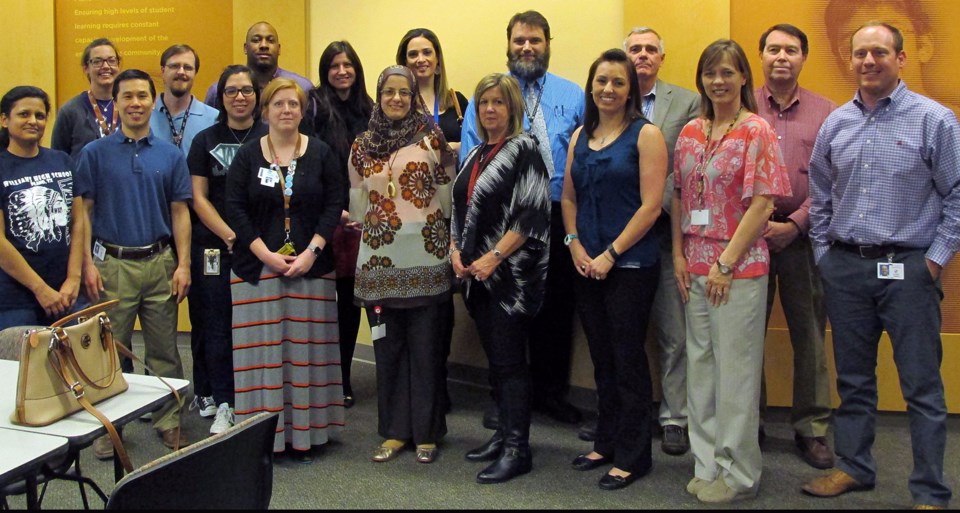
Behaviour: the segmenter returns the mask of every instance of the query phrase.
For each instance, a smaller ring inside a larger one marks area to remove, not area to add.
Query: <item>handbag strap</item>
[[[82,382],[96,389],[105,390],[112,386],[115,380],[118,361],[117,355],[117,348],[112,335],[112,326],[108,317],[101,312],[97,314],[99,319],[100,327],[100,343],[108,353],[108,357],[111,367],[108,371],[110,378],[106,384],[101,385],[86,375],[73,350],[72,342],[67,332],[61,327],[53,328],[52,337],[57,340],[68,361],[72,365]]]
[[[63,345],[52,345],[49,354],[54,363],[53,367],[57,374],[70,389],[81,406],[101,422],[106,429],[119,459],[126,473],[133,472],[133,467],[118,432],[110,420],[106,417],[84,397],[84,388],[82,383],[74,377],[67,362],[63,357]]]
[[[119,300],[115,299],[96,304],[55,321],[50,327],[55,328],[63,326],[76,319],[81,318],[88,318],[119,304]]]
[[[449,93],[451,96],[454,107],[457,114],[458,122],[462,123],[463,119],[462,113],[456,93],[455,89],[450,88]]]

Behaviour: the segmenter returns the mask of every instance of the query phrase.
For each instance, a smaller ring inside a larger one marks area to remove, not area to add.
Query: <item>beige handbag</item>
[[[103,311],[119,303],[116,299],[88,308],[59,320],[50,327],[25,331],[21,346],[20,363],[16,396],[16,408],[11,417],[12,423],[30,426],[46,426],[82,409],[87,409],[107,428],[119,458],[129,472],[132,468],[119,436],[111,422],[91,405],[124,392],[129,387],[123,376],[109,318]],[[77,318],[80,323],[70,326],[64,326]]]

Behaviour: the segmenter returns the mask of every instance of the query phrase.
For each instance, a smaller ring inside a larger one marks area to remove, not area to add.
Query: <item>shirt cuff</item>
[[[814,245],[813,248],[815,263],[818,264],[821,259],[826,253],[829,249],[830,245]]]
[[[955,253],[941,243],[935,241],[930,247],[925,254],[926,258],[936,263],[942,267],[945,267]]]

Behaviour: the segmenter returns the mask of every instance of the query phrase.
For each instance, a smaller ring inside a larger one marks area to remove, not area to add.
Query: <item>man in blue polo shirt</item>
[[[79,158],[77,179],[87,181],[90,194],[85,199],[91,241],[84,246],[83,282],[87,294],[94,303],[119,298],[120,304],[110,311],[115,338],[129,348],[135,319],[139,316],[143,332],[146,364],[162,377],[183,378],[182,364],[176,347],[177,305],[186,297],[190,284],[190,256],[191,226],[187,202],[192,198],[191,181],[185,158],[177,147],[151,135],[149,122],[156,94],[155,87],[148,74],[140,70],[126,70],[118,75],[113,86],[113,98],[121,119],[121,130],[84,146]],[[153,415],[153,425],[165,445],[171,449],[187,442],[179,429],[179,407],[172,398]],[[110,457],[109,442],[101,439],[93,445],[98,459]],[[124,358],[122,365],[125,372],[133,371],[132,362]]]
[[[196,76],[200,69],[200,60],[194,49],[185,44],[177,44],[166,49],[161,56],[160,63],[164,89],[154,107],[154,112],[150,120],[150,129],[154,136],[174,144],[180,148],[185,157],[189,154],[190,147],[195,136],[201,131],[213,125],[216,121],[219,114],[217,109],[198,100],[191,94]]]

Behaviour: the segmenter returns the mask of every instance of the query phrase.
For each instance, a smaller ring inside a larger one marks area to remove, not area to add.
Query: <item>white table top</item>
[[[14,361],[0,360],[0,392],[0,422],[0,428],[66,437],[72,445],[92,443],[93,439],[107,432],[105,427],[92,415],[83,409],[65,418],[46,426],[38,427],[22,426],[10,422],[10,415],[15,409],[19,363]],[[116,426],[121,426],[158,407],[172,395],[169,389],[155,377],[135,374],[123,374],[129,386],[127,391],[93,405]],[[189,380],[167,378],[163,378],[182,395],[189,385]]]
[[[52,458],[66,454],[68,449],[68,438],[60,437],[9,429],[0,429],[0,485],[17,479],[37,468],[42,464]]]

